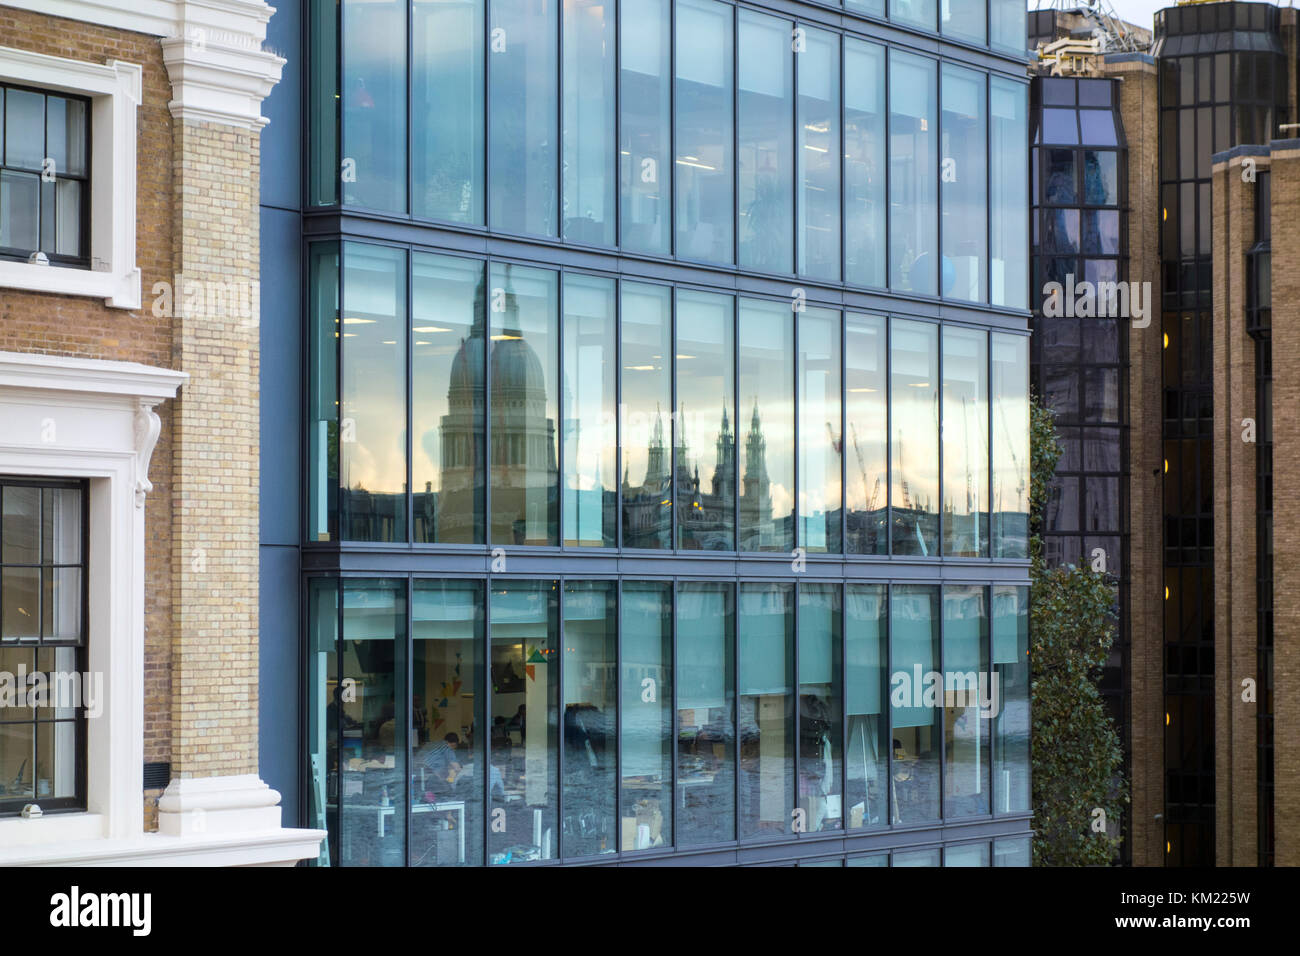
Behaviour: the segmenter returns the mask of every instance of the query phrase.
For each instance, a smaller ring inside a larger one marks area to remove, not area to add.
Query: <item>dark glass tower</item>
[[[1163,467],[1165,603],[1164,638],[1166,720],[1165,739],[1165,810],[1166,860],[1169,865],[1212,865],[1215,860],[1215,744],[1213,687],[1215,666],[1212,428],[1212,264],[1211,155],[1237,145],[1270,141],[1287,100],[1287,64],[1279,33],[1279,10],[1270,4],[1233,2],[1171,8],[1156,13],[1154,53],[1159,68],[1161,251],[1161,320],[1164,343]]]

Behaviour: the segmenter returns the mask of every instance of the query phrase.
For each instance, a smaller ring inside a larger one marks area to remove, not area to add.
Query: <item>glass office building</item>
[[[774,7],[709,0],[341,0],[299,10],[307,71],[299,270],[303,280],[296,513],[292,592],[267,598],[302,630],[299,812],[331,833],[321,863],[344,866],[557,864],[1028,865],[1030,820],[1028,635],[1029,155],[1024,3],[884,0]]]
[[[1115,592],[1116,628],[1114,643],[1101,675],[1100,688],[1128,759],[1130,753],[1129,646],[1128,630],[1130,521],[1129,508],[1129,345],[1125,317],[1099,296],[1097,314],[1079,315],[1041,292],[1057,282],[1073,306],[1075,286],[1129,281],[1129,154],[1120,104],[1120,79],[1041,75],[1034,78],[1031,87],[1033,221],[1032,262],[1041,299],[1034,302],[1031,379],[1038,399],[1054,413],[1061,455],[1049,486],[1042,527],[1044,557],[1048,566],[1073,565],[1094,567],[1106,574]],[[1055,40],[1054,11],[1036,11],[1031,18],[1048,20],[1039,41]]]

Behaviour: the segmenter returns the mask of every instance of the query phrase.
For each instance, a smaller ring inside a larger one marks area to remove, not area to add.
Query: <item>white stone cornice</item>
[[[0,352],[0,388],[5,387],[114,395],[153,400],[152,404],[175,396],[177,389],[189,378],[187,373],[126,362],[78,358],[37,353]]]
[[[232,43],[229,37],[197,33],[192,29],[189,34],[162,40],[163,57],[173,89],[173,98],[168,104],[173,116],[180,121],[214,122],[250,129],[259,129],[268,122],[261,114],[261,103],[279,80],[285,59],[259,48]]]
[[[262,47],[274,8],[261,0],[131,0],[130,4],[115,0],[0,0],[1,5],[162,37],[164,60],[174,92],[169,107],[175,119],[216,123],[257,130],[268,122],[261,114],[261,103],[279,80],[286,60]]]
[[[244,33],[254,37],[259,45],[265,39],[266,25],[275,9],[261,0],[120,0],[4,0],[0,5],[160,37],[184,35],[183,26],[206,28],[216,32]]]

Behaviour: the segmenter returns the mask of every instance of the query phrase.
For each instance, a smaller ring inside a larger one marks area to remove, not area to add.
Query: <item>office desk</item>
[[[435,812],[451,812],[457,814],[458,820],[457,832],[458,838],[458,862],[465,863],[465,801],[442,801],[433,803],[417,803],[411,807],[412,814]],[[387,818],[396,814],[397,806],[392,804],[385,806],[379,805],[347,804],[342,808],[346,813],[361,812],[372,812],[376,814],[377,836],[381,839],[385,837]]]

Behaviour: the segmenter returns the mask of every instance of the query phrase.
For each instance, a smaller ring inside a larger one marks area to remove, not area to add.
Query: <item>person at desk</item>
[[[418,775],[415,779],[422,788],[420,792],[426,802],[433,803],[450,794],[456,779],[462,773],[462,766],[459,755],[448,740],[444,739],[430,744],[423,748],[416,766]]]

